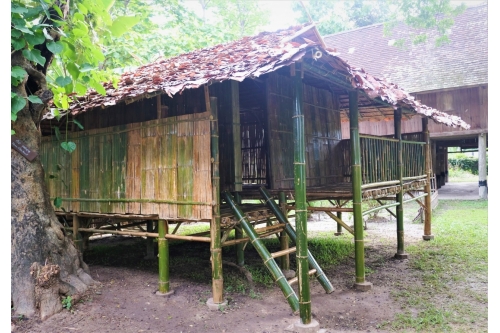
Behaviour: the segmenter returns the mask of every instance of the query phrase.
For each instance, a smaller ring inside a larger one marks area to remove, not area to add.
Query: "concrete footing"
[[[301,333],[326,333],[326,329],[320,329],[319,323],[316,319],[311,319],[311,323],[307,324],[303,324],[299,318],[298,320],[291,325],[286,328],[285,329],[286,332]]]
[[[334,233],[335,236],[339,236],[345,234],[342,232],[338,232]]]
[[[164,297],[168,297],[174,294],[176,292],[173,290],[171,290],[165,293],[161,293],[158,291],[156,291],[155,295]]]
[[[365,282],[367,281],[360,283],[355,283],[354,286],[355,289],[361,291],[367,291],[371,290],[373,286],[371,282]]]
[[[422,238],[423,236],[423,240],[430,241],[428,240],[432,240],[434,239],[434,235],[423,235]]]
[[[396,253],[394,257],[394,258],[399,260],[408,259],[408,254],[404,253],[402,254]]]
[[[206,303],[209,309],[209,310],[213,311],[217,311],[224,307],[226,307],[228,303],[227,300],[225,300],[221,303],[214,303],[213,298],[209,298]]]

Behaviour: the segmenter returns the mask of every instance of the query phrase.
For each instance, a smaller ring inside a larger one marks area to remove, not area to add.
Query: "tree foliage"
[[[411,37],[412,42],[416,44],[427,41],[429,35],[421,31],[436,30],[437,36],[434,42],[438,46],[449,41],[449,30],[453,25],[453,17],[465,11],[465,5],[453,6],[450,0],[349,0],[345,1],[317,0],[312,0],[307,2],[295,1],[292,8],[300,14],[299,21],[303,23],[310,21],[309,15],[316,24],[321,34],[326,35],[378,23],[384,23],[385,34],[389,36],[398,22],[403,22],[408,26],[417,30]],[[395,46],[404,46],[404,40],[397,40]]]

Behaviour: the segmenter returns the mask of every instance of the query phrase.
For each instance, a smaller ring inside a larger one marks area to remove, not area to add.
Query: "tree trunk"
[[[31,162],[11,148],[11,299],[13,303],[15,314],[30,317],[38,314],[43,320],[62,309],[60,295],[74,295],[84,293],[93,282],[88,269],[72,240],[66,235],[54,212],[44,180],[44,172],[39,156]],[[39,152],[41,134],[37,128],[43,109],[42,105],[28,103],[25,108],[18,113],[17,121],[11,124],[17,135],[32,151]],[[45,85],[45,75],[34,67],[17,51],[11,58],[11,64],[23,67],[28,73],[26,80],[16,87],[12,86],[12,91],[26,98],[26,86],[39,88],[35,90],[31,89],[31,93],[36,94],[46,103],[51,99],[52,95]]]

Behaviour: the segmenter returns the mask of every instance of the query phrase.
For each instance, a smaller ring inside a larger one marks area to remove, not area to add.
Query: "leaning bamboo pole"
[[[267,205],[272,210],[276,217],[279,222],[285,224],[285,230],[292,241],[294,241],[297,245],[297,235],[293,228],[288,221],[285,215],[283,214],[266,189],[260,186],[259,190],[265,200]],[[334,289],[329,280],[327,279],[325,274],[312,255],[308,249],[307,254],[307,259],[310,266],[316,270],[316,277],[326,292],[330,293],[334,291]]]
[[[219,145],[218,124],[217,101],[217,97],[209,97],[208,86],[204,86],[206,107],[210,114],[211,146],[212,176],[212,202],[213,202],[211,223],[210,228],[210,236],[211,242],[210,246],[212,269],[212,284],[213,304],[219,304],[223,303],[223,284],[222,261],[221,233],[220,200],[220,186],[219,163]]]
[[[431,224],[432,212],[431,195],[432,197],[431,188],[431,176],[432,172],[431,155],[431,148],[429,131],[428,124],[428,118],[424,117],[422,120],[422,128],[424,137],[425,145],[425,154],[424,152],[425,160],[426,180],[427,180],[424,191],[427,195],[425,198],[425,204],[424,227],[424,231],[423,240],[432,240],[434,237],[431,232]]]
[[[355,90],[349,92],[349,112],[350,132],[351,154],[352,185],[353,199],[354,236],[355,240],[355,268],[356,274],[355,282],[356,289],[365,290],[371,289],[371,283],[365,281],[364,243],[363,229],[362,206],[361,172],[360,157],[359,119],[358,100],[358,92]]]
[[[247,235],[251,239],[251,243],[263,260],[265,265],[284,294],[286,299],[294,312],[299,310],[299,302],[295,293],[291,287],[275,261],[268,250],[263,244],[258,235],[241,210],[234,201],[232,197],[228,192],[224,192],[227,203],[231,206],[235,214],[239,221],[238,222],[242,227]]]
[[[239,242],[237,243],[236,244],[236,261],[238,266],[244,266],[245,262],[244,257],[244,244],[243,242]],[[243,233],[241,229],[239,228],[235,228],[235,238],[236,240],[244,238],[243,237]],[[242,204],[241,192],[235,192],[234,196],[235,200],[238,205]]]
[[[397,172],[397,177],[399,181],[399,185],[400,189],[396,195],[396,201],[398,204],[396,208],[397,240],[397,252],[395,255],[395,259],[407,259],[408,257],[404,250],[404,224],[403,201],[403,196],[404,192],[403,187],[403,148],[401,130],[401,126],[402,112],[401,108],[397,108],[394,113],[394,125],[395,137],[398,141],[397,146],[396,164]]]
[[[296,245],[297,250],[296,254],[299,297],[300,317],[302,324],[311,324],[311,305],[309,279],[307,233],[307,215],[306,190],[305,126],[303,107],[303,98],[302,67],[300,71],[296,70],[294,78],[293,115],[293,131],[294,153],[294,184],[295,204],[296,208],[295,212],[296,216],[295,220],[297,236]]]

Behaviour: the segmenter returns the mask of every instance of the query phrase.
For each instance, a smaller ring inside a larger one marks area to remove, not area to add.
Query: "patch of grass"
[[[324,269],[338,264],[354,252],[354,245],[348,237],[332,237],[332,232],[320,232],[315,234],[315,237],[308,240],[308,246],[310,251],[320,266]]]
[[[401,285],[391,295],[401,301],[405,312],[397,315],[394,321],[386,324],[394,329],[401,330],[409,329],[428,332],[466,331],[487,332],[487,307],[483,307],[487,300],[488,250],[488,201],[442,201],[434,212],[432,226],[435,239],[431,241],[408,246],[406,250],[410,255],[409,265],[421,282],[410,285]]]
[[[467,171],[461,169],[455,168],[451,168],[447,171],[449,171],[448,178],[449,182],[477,182],[479,178],[478,179],[478,175],[475,175]]]

